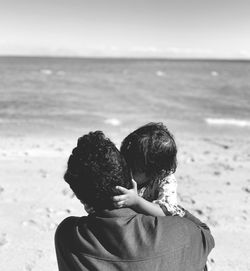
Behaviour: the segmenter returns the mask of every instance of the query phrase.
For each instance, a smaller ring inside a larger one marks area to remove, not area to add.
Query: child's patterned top
[[[152,182],[148,185],[138,190],[138,195],[149,201],[154,203],[166,208],[168,212],[172,214],[172,216],[176,216],[177,215],[181,217],[182,217],[186,214],[185,213],[183,209],[177,205],[177,182],[173,173],[163,179],[156,181]],[[164,212],[164,208],[163,209]]]

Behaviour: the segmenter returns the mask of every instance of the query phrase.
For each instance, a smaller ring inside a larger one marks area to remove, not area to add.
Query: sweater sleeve
[[[214,248],[215,244],[214,239],[208,226],[196,217],[186,210],[185,209],[185,214],[184,219],[186,219],[190,221],[194,224],[196,225],[196,230],[193,230],[191,236],[191,248],[192,254],[193,252],[192,258],[197,260],[197,261],[202,269],[203,267],[205,271],[207,269],[206,264],[207,258],[212,249]]]
[[[208,226],[188,211],[183,208],[184,207],[178,206],[179,208],[183,210],[184,214],[185,215],[181,218],[189,221],[189,223],[185,223],[187,231],[186,235],[190,236],[190,253],[192,254],[190,257],[195,263],[199,265],[200,269],[206,270],[206,264],[207,258],[212,249],[214,248],[215,244],[214,239],[212,235]],[[167,216],[171,216],[172,214],[167,210],[166,206],[161,206],[164,212]]]
[[[199,227],[205,230],[208,230],[210,233],[210,230],[208,226],[204,223],[201,221],[196,217],[188,211],[186,209],[185,211],[183,207],[182,209],[183,209],[185,213],[184,218],[185,218],[191,221]]]

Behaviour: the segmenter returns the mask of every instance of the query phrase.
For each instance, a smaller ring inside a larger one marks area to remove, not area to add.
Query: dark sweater
[[[82,217],[67,217],[58,227],[55,236],[55,244],[59,270],[62,271],[80,271],[89,270],[93,271],[97,270],[104,271],[122,270],[165,271],[200,271],[204,269],[208,255],[214,246],[214,240],[207,226],[189,213],[187,212],[184,218],[168,216],[164,217],[155,217],[139,214],[128,208],[105,211],[100,213]]]

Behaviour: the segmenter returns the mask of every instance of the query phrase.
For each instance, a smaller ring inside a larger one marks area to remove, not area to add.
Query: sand
[[[1,165],[0,176],[0,254],[1,270],[15,271],[19,270],[30,271],[50,271],[57,270],[56,257],[54,247],[54,233],[57,226],[64,218],[71,215],[80,216],[85,214],[83,207],[74,196],[62,177],[66,166],[66,162],[71,150],[75,146],[76,138],[72,136],[50,137],[40,137],[27,135],[13,136],[9,137],[5,135],[0,138],[0,160]],[[201,135],[197,136],[180,134],[177,138],[179,149],[179,163],[176,175],[179,184],[178,188],[180,204],[209,225],[214,236],[216,245],[210,256],[213,271],[250,270],[250,249],[249,245],[250,235],[250,211],[249,207],[250,187],[250,140],[245,136],[230,136],[226,137]],[[111,138],[117,142],[121,138]]]

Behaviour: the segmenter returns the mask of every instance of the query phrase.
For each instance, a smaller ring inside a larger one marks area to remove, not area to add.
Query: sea
[[[152,121],[165,123],[170,129],[179,133],[204,133],[214,131],[225,131],[250,132],[250,61],[200,60],[134,59],[65,58],[33,57],[0,57],[0,133],[5,136],[46,134],[52,136],[84,133],[91,130],[102,130],[122,135],[142,125]]]

